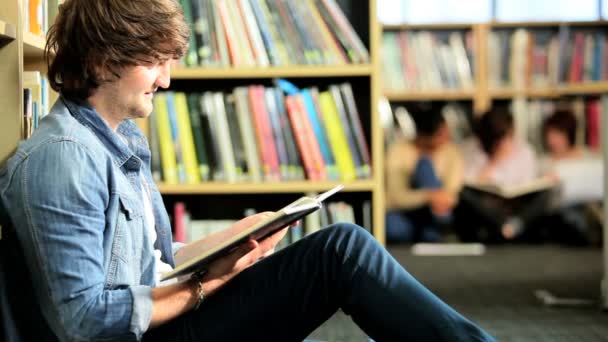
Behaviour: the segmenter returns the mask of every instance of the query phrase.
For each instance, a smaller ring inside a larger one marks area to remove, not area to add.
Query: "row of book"
[[[282,247],[298,240],[304,236],[308,235],[335,223],[342,222],[357,224],[367,228],[371,227],[371,208],[369,200],[362,204],[361,222],[356,222],[355,217],[355,212],[353,206],[343,201],[337,202],[328,202],[319,210],[310,214],[297,226],[290,228],[287,236],[278,247]],[[209,219],[197,220],[193,219],[184,202],[176,202],[173,209],[174,231],[174,240],[178,242],[192,242],[223,230],[233,225],[238,220],[226,219]],[[245,210],[246,216],[256,213],[254,209]]]
[[[509,104],[495,104],[499,105],[509,105],[514,121],[514,133],[518,138],[528,141],[535,149],[537,153],[541,154],[545,152],[542,130],[544,120],[558,110],[567,110],[573,113],[577,121],[577,131],[575,135],[576,145],[586,148],[594,152],[600,151],[602,147],[602,125],[601,120],[603,113],[608,112],[608,95],[597,97],[564,99],[558,100],[531,100],[524,98],[514,98]],[[400,139],[411,140],[416,136],[416,129],[409,110],[404,106],[397,106],[393,109],[386,103],[380,106],[385,138],[385,147]],[[459,144],[472,136],[472,113],[459,103],[446,103],[442,108],[442,112],[451,135],[453,141]]]
[[[361,63],[369,63],[369,52],[338,5],[334,0],[311,0],[297,1],[273,0],[181,0],[186,20],[191,24],[192,32],[189,50],[183,61],[183,65],[190,66],[221,67],[234,66],[238,67],[302,65]]]
[[[391,91],[410,90],[431,90],[448,89],[471,90],[474,86],[474,39],[471,31],[464,32],[456,31],[417,31],[404,30],[400,31],[384,31],[382,40],[383,76],[385,90]]]
[[[369,178],[371,174],[369,149],[350,83],[331,85],[325,90],[321,91],[316,87],[301,89],[284,80],[275,80],[275,88],[256,85],[236,87],[231,93],[214,92],[194,93],[169,92],[159,93],[154,97],[154,110],[150,122],[150,144],[152,152],[152,171],[156,180],[172,184],[195,184],[208,181],[230,182],[251,182],[297,180],[348,180]]]
[[[555,86],[559,84],[608,80],[608,51],[606,47],[606,34],[603,30],[583,29],[573,29],[568,26],[564,25],[556,29],[534,29],[498,30],[492,31],[489,36],[488,46],[489,80],[490,86],[495,88],[506,87],[518,88]]]
[[[23,74],[23,81],[24,105],[22,118],[23,122],[22,126],[23,128],[22,137],[25,139],[29,138],[37,127],[41,118],[49,112],[49,87],[48,80],[38,71],[25,71]]]

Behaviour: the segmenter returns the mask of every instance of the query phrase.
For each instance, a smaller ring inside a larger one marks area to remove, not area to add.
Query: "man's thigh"
[[[334,313],[338,307],[336,299],[326,293],[327,289],[323,284],[329,283],[320,261],[321,255],[321,239],[315,239],[313,234],[262,260],[240,274],[205,301],[197,311],[192,311],[158,328],[149,331],[144,337],[144,341],[247,341],[251,340],[286,341],[301,341]]]

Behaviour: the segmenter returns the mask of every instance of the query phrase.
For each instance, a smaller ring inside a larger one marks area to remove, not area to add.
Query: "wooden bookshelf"
[[[548,88],[526,89],[495,89],[490,91],[490,97],[493,99],[509,99],[515,97],[540,98],[549,98],[556,97],[560,96],[558,89],[554,87],[546,87]]]
[[[44,53],[45,43],[45,38],[41,36],[35,35],[29,32],[23,32],[23,43],[24,57],[28,59],[42,59]]]
[[[603,81],[599,82],[593,82],[575,83],[564,85],[558,87],[558,92],[562,95],[599,95],[608,93],[608,81]]]
[[[371,76],[373,68],[370,64],[363,65],[318,66],[301,66],[254,68],[187,68],[179,67],[172,70],[172,79],[253,79],[283,77],[288,77],[293,78],[297,77],[301,78],[322,77],[342,77],[365,76]]]
[[[409,24],[387,25],[382,25],[383,30],[463,30],[470,29],[476,24],[470,23],[458,23],[438,24],[434,24],[431,23],[427,24]]]
[[[493,21],[486,24],[494,28],[519,28],[523,27],[532,28],[555,27],[563,25],[569,26],[584,27],[591,27],[604,26],[608,25],[608,21],[604,20],[600,20],[596,21],[553,21],[533,22],[529,21],[515,22],[505,22]]]
[[[482,113],[491,108],[493,100],[508,100],[516,97],[535,98],[545,98],[549,99],[577,95],[587,95],[594,96],[608,93],[608,81],[572,83],[546,87],[517,89],[509,88],[492,88],[489,83],[488,37],[492,30],[526,28],[534,29],[545,28],[558,28],[563,25],[578,28],[605,28],[608,24],[606,20],[576,22],[508,22],[465,23],[447,24],[419,24],[385,25],[381,26],[382,30],[445,30],[449,31],[472,30],[476,40],[475,51],[475,91],[456,91],[448,89],[442,89],[434,91],[422,91],[418,90],[394,91],[386,90],[382,93],[389,101],[396,102],[429,101],[472,101],[474,110],[478,114]]]
[[[354,26],[369,36],[361,39],[369,43],[370,60],[368,64],[323,65],[315,66],[305,65],[258,67],[187,67],[174,67],[171,74],[172,80],[188,80],[183,83],[200,91],[214,88],[215,83],[222,84],[224,80],[232,80],[229,84],[250,84],[252,80],[266,80],[274,78],[301,79],[307,84],[312,80],[321,84],[330,84],[335,77],[342,82],[356,79],[360,88],[369,89],[354,96],[365,99],[360,103],[370,107],[359,107],[361,115],[370,117],[365,119],[369,124],[370,139],[369,144],[372,158],[371,165],[373,175],[371,179],[346,182],[344,192],[352,192],[365,193],[364,197],[369,197],[372,204],[372,232],[380,243],[384,243],[384,185],[382,166],[384,162],[382,129],[377,111],[377,104],[381,94],[380,71],[380,54],[381,30],[376,18],[376,0],[365,2],[363,8],[359,3],[355,11],[364,12],[365,20]],[[325,191],[341,183],[337,182],[299,181],[284,181],[282,182],[247,183],[216,183],[212,182],[195,185],[170,185],[162,183],[158,184],[161,194],[179,197],[184,195],[207,196],[222,194],[297,194]]]
[[[423,101],[444,100],[448,101],[457,100],[472,100],[475,95],[475,91],[446,90],[428,91],[410,90],[400,91],[401,92],[388,91],[384,92],[384,96],[390,101],[400,102],[413,101]]]
[[[277,193],[294,193],[323,192],[340,184],[344,184],[345,188],[340,192],[367,192],[375,190],[375,185],[373,180],[360,180],[351,182],[342,182],[328,181],[322,182],[300,181],[271,182],[261,183],[216,183],[212,182],[195,185],[171,185],[162,183],[158,184],[159,190],[162,194],[170,194],[174,195],[181,194],[253,194],[264,193],[268,194]]]

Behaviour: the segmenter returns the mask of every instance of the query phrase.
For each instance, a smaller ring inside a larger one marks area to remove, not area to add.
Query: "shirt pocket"
[[[144,224],[143,209],[140,203],[129,196],[121,194],[118,197],[118,211],[112,246],[110,272],[112,274],[109,286],[116,284],[123,284],[128,285],[139,284],[139,280],[142,272],[141,266],[142,254],[144,251],[143,245],[144,237]]]

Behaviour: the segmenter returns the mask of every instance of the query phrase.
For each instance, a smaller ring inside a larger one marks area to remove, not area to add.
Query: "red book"
[[[186,234],[186,223],[185,217],[186,213],[185,204],[182,202],[177,202],[174,206],[174,242],[180,242],[187,243]]]
[[[308,180],[318,180],[319,176],[314,166],[314,161],[309,147],[308,138],[304,131],[305,129],[302,120],[303,115],[300,115],[296,98],[292,95],[290,95],[285,98],[287,112],[290,120],[294,135],[302,160],[302,161]]]
[[[265,94],[263,86],[249,86],[249,96],[250,104],[253,115],[255,130],[258,144],[258,148],[264,175],[267,180],[280,180],[280,170],[277,150],[268,113],[265,102]]]

